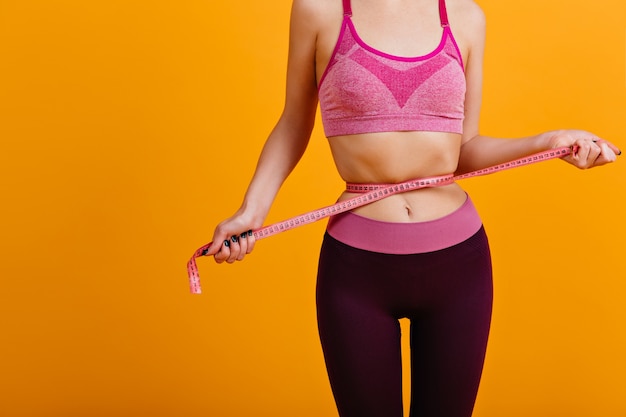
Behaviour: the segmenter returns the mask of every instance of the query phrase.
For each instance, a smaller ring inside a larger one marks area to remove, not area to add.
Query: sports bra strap
[[[345,16],[352,16],[351,4],[350,0],[343,0],[344,17]]]
[[[445,0],[439,0],[439,10],[441,26],[444,27],[448,27],[449,25],[446,7]]]

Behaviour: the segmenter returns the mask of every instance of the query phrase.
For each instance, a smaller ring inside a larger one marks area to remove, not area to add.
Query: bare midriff
[[[397,183],[417,178],[423,178],[454,173],[457,167],[461,142],[461,135],[452,133],[434,132],[386,132],[330,137],[329,143],[338,172],[344,181],[352,183]],[[353,210],[356,214],[377,220],[391,222],[418,222],[436,219],[451,213],[460,207],[467,198],[465,193],[456,183],[440,187],[421,189],[391,196],[384,199]],[[353,197],[357,194],[345,192],[340,196],[339,201]]]

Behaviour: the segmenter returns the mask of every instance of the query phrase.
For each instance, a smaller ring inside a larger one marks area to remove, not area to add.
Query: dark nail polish
[[[225,240],[224,242],[224,246],[229,247],[230,247],[230,243],[229,240]]]
[[[233,235],[232,237],[231,235],[231,239],[233,243],[237,243],[238,241],[238,237]]]
[[[245,232],[241,233],[240,238],[246,238],[247,234],[248,233]]]
[[[619,153],[616,155],[620,156],[622,153],[621,149],[620,151],[619,149]]]
[[[252,237],[253,236],[253,232],[254,231],[250,230],[247,232],[248,236],[248,237]],[[620,153],[621,155],[621,152]]]

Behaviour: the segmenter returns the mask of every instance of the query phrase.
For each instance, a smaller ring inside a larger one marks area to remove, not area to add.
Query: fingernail
[[[245,232],[241,233],[240,238],[246,238],[247,234],[248,233]]]
[[[247,232],[248,236],[248,237],[252,237],[253,236],[253,232],[254,231],[250,230]],[[621,155],[621,152],[620,153]]]
[[[622,152],[620,149],[617,155],[619,156],[623,153]]]
[[[224,242],[224,246],[229,247],[230,247],[230,243],[229,240],[225,240]]]
[[[233,243],[237,243],[238,241],[238,237],[234,235],[230,237],[232,238],[231,239]]]

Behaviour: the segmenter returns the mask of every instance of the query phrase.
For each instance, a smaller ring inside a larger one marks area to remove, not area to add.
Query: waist
[[[364,206],[353,209],[352,213],[376,220],[389,222],[406,223],[427,221],[436,219],[449,214],[458,209],[468,199],[465,192],[457,183],[447,181],[448,176],[434,177],[444,179],[435,185],[416,190],[400,192],[399,194],[392,195]],[[378,184],[347,184],[347,189],[359,189],[376,188]],[[363,192],[345,191],[338,200],[342,201],[357,196]]]
[[[337,240],[350,246],[365,250],[384,253],[403,254],[431,252],[449,247],[464,241],[476,233],[482,226],[482,222],[470,198],[464,193],[465,199],[461,206],[450,213],[432,220],[417,222],[391,222],[378,220],[362,216],[353,212],[342,213],[331,218],[327,227],[328,234]]]

